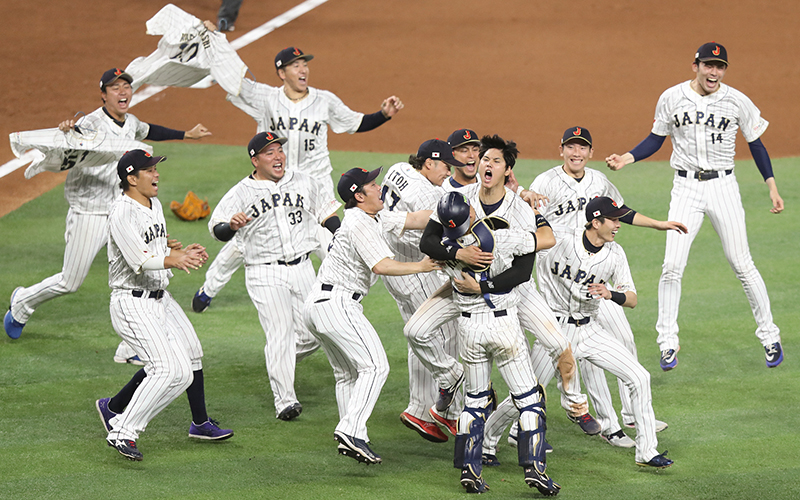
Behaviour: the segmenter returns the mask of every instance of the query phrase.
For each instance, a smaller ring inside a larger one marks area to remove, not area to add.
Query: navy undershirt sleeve
[[[748,143],[749,149],[760,172],[764,180],[774,176],[770,158],[768,153],[760,138],[752,142]]]
[[[149,130],[148,135],[144,138],[147,140],[157,141],[172,140],[183,140],[185,135],[185,131],[176,130],[161,126],[159,125],[149,124]]]
[[[661,136],[651,133],[634,148],[630,152],[633,156],[635,161],[639,161],[647,158],[659,150],[663,144],[666,136]]]
[[[439,223],[433,220],[429,220],[421,238],[420,245],[420,250],[434,260],[444,261],[451,260],[456,260],[456,254],[459,249],[453,246],[446,247],[442,244],[443,226]]]
[[[633,219],[636,213],[637,212],[624,205],[620,208],[622,209],[626,209],[630,211],[625,215],[619,218],[619,220],[624,223],[629,224],[629,225],[633,223]]]
[[[509,291],[515,287],[531,279],[533,269],[535,261],[535,253],[531,253],[515,257],[510,268],[491,279],[486,281],[479,282],[482,293],[500,293]],[[490,281],[492,284],[491,288],[489,285]]]
[[[385,117],[381,110],[377,112],[363,116],[361,123],[359,127],[356,132],[366,132],[374,129],[378,127],[386,122],[392,118]]]

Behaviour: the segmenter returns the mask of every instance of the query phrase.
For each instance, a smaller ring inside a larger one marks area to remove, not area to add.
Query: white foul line
[[[307,0],[231,42],[233,48],[238,50],[262,38],[276,29],[285,25],[326,2],[329,0]],[[0,179],[34,160],[36,155],[32,150],[23,154],[20,158],[14,159],[0,166]],[[168,88],[161,86],[149,86],[134,94],[130,106],[130,108]],[[210,76],[193,86],[197,88],[205,88],[214,84]]]

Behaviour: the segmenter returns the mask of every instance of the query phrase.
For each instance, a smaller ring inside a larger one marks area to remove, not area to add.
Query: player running
[[[763,279],[752,260],[747,239],[744,210],[734,171],[735,141],[737,131],[741,130],[756,164],[769,190],[773,214],[783,212],[784,203],[778,191],[769,156],[760,138],[769,125],[751,100],[741,92],[722,83],[728,64],[727,50],[721,44],[710,42],[698,48],[692,66],[696,78],[667,89],[659,98],[651,134],[633,149],[622,155],[613,154],[605,159],[610,169],[618,170],[631,163],[645,159],[660,149],[667,135],[671,136],[674,149],[669,163],[675,170],[668,219],[685,221],[689,231],[687,237],[671,232],[667,234],[665,256],[658,291],[657,341],[661,352],[661,369],[667,372],[678,364],[677,354],[680,348],[677,323],[681,291],[681,281],[691,246],[707,215],[720,238],[727,260],[742,284],[757,325],[755,334],[765,349],[767,367],[777,367],[783,360],[780,331],[773,321],[768,293]]]
[[[260,132],[249,141],[248,152],[254,170],[224,195],[211,216],[208,226],[213,237],[220,241],[233,241],[244,257],[247,290],[255,306],[267,339],[265,349],[266,366],[274,398],[276,417],[285,421],[295,419],[303,410],[294,390],[295,362],[316,351],[318,343],[303,324],[302,305],[316,277],[309,255],[319,246],[316,227],[323,225],[333,232],[331,221],[340,205],[335,199],[327,198],[317,180],[298,170],[286,170],[286,157],[282,147],[288,140],[270,132]]]

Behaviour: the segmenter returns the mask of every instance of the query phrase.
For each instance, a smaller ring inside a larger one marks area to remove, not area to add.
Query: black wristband
[[[536,226],[537,228],[546,227],[544,226],[551,227],[547,220],[545,219],[543,215],[540,214],[536,214],[535,218]]]
[[[333,215],[324,221],[322,225],[332,234],[334,234],[341,224],[341,222],[338,215]]]
[[[610,291],[611,295],[611,296],[610,300],[621,306],[626,302],[627,298],[625,293],[614,291]]]
[[[223,241],[229,241],[236,235],[236,231],[232,230],[229,223],[219,223],[213,227],[214,234],[218,240]]]

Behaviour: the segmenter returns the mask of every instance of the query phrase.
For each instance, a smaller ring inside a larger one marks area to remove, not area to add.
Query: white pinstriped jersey
[[[531,232],[510,228],[493,231],[495,243],[493,251],[494,259],[487,273],[487,278],[495,277],[512,266],[514,257],[531,253],[536,250],[536,241]],[[466,295],[454,290],[452,297],[459,310],[467,312],[486,312],[490,309],[482,294]],[[518,304],[520,297],[516,287],[504,294],[490,294],[489,297],[496,310],[508,309]],[[448,261],[443,270],[451,278],[462,279],[461,272],[467,267],[459,261]],[[464,246],[473,245],[477,243],[476,237],[472,233],[468,233],[457,240]],[[476,280],[480,281],[480,275],[476,275]]]
[[[441,187],[433,184],[418,171],[406,162],[400,162],[395,164],[388,170],[381,183],[384,202],[384,210],[393,211],[414,212],[420,210],[435,210],[439,201],[445,193]],[[400,238],[391,233],[384,233],[385,239],[395,254],[395,260],[403,262],[415,262],[421,260],[425,255],[419,250],[419,245],[422,234],[422,230],[406,230]]]
[[[595,299],[587,292],[590,283],[605,283],[609,290],[621,292],[636,291],[625,253],[621,246],[615,242],[605,243],[599,252],[595,254],[588,251],[583,244],[583,227],[578,229],[561,226],[552,226],[557,242],[546,254],[539,256],[546,271],[538,274],[539,282],[542,293],[547,303],[558,317],[572,317],[576,319],[587,317],[596,317],[601,299]]]
[[[398,235],[402,233],[407,216],[407,212],[391,212],[383,210],[374,218],[358,207],[345,210],[344,217],[340,227],[335,233],[326,257],[319,268],[316,282],[343,288],[350,291],[366,295],[373,281],[372,267],[385,258],[393,258],[394,256],[384,239],[382,233],[392,232]]]
[[[95,167],[74,168],[69,170],[65,183],[65,197],[73,211],[84,214],[108,214],[115,200],[120,196],[119,179],[117,172],[117,160],[107,164]],[[149,125],[141,121],[133,115],[128,112],[123,127],[118,126],[106,113],[101,107],[80,119],[77,124],[81,129],[89,131],[93,130],[122,139],[143,140],[149,133]]]
[[[759,138],[768,126],[768,122],[761,117],[759,109],[740,91],[721,83],[718,91],[703,97],[690,88],[690,82],[684,82],[666,90],[660,97],[657,103],[652,133],[662,136],[670,135],[673,147],[670,163],[673,168],[680,170],[694,171],[705,170],[725,170],[734,168],[735,138],[737,130],[741,130],[745,140],[749,143]]]
[[[247,265],[273,263],[279,260],[290,261],[316,250],[319,246],[318,227],[325,219],[336,212],[340,204],[334,200],[325,200],[320,184],[313,178],[299,171],[286,171],[280,181],[257,180],[250,176],[246,177],[225,194],[214,210],[208,224],[209,230],[214,237],[214,227],[220,223],[229,223],[235,213],[243,212],[253,219],[235,233],[234,241],[242,254]]]
[[[463,194],[465,194],[472,189],[474,189],[474,185],[480,184],[476,183],[466,185],[462,185],[455,181],[455,179],[451,176],[446,179],[443,183],[442,186],[445,192],[454,192],[452,191],[460,192]]]
[[[549,201],[540,212],[550,224],[558,224],[574,228],[582,227],[586,224],[585,210],[586,204],[591,200],[600,196],[606,196],[614,200],[621,207],[624,203],[622,195],[603,173],[586,167],[584,177],[579,181],[565,173],[562,164],[548,170],[538,175],[531,184],[530,190],[548,197]]]
[[[169,3],[147,22],[147,35],[163,35],[158,44],[158,48],[148,56],[134,59],[125,70],[133,77],[132,87],[136,90],[143,84],[184,87],[192,86],[210,75],[229,94],[238,95],[241,82],[247,71],[247,67],[222,33],[208,31],[201,20]]]
[[[289,139],[284,148],[287,158],[287,169],[297,168],[304,172],[317,176],[330,176],[332,171],[327,142],[328,125],[334,133],[355,133],[360,125],[364,115],[349,108],[332,92],[309,87],[309,95],[300,102],[293,102],[286,97],[283,86],[274,87],[247,79],[243,79],[239,97],[228,96],[229,100],[256,120],[258,132],[268,131]]]
[[[151,207],[146,207],[129,197],[123,195],[115,202],[109,215],[109,238],[108,245],[109,273],[109,286],[113,289],[138,290],[162,290],[166,288],[172,275],[171,270],[142,270],[144,263],[153,258],[162,258],[168,254],[166,225],[161,204],[156,197],[150,199]]]

